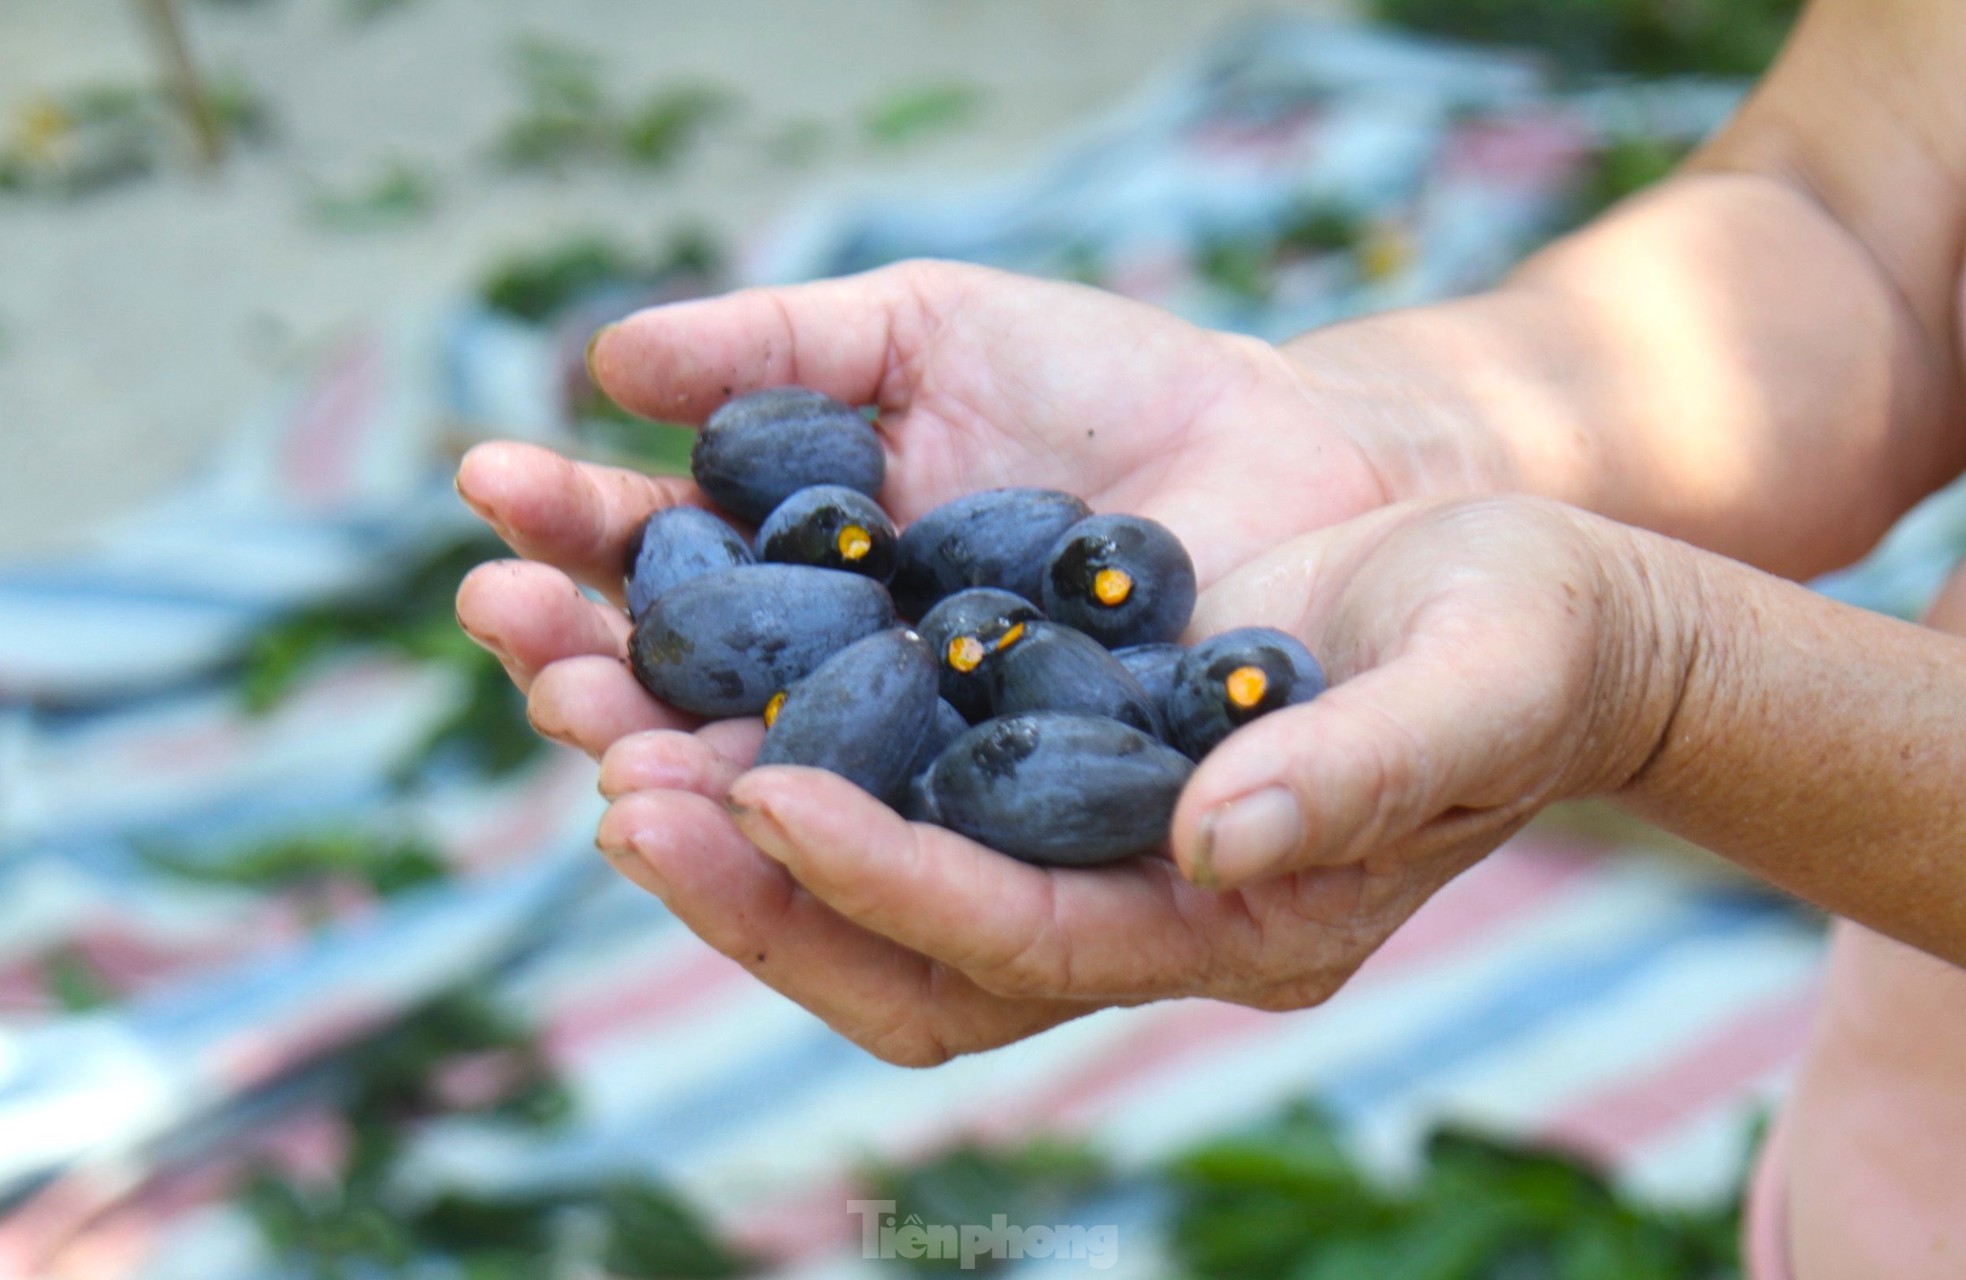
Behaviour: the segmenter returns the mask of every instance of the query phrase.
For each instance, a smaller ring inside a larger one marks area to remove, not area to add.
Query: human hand
[[[881,1057],[920,1065],[1007,1042],[1101,1007],[1201,995],[1270,1010],[1323,1001],[1430,895],[1555,799],[1615,791],[1640,772],[1669,727],[1691,655],[1686,620],[1697,574],[1671,544],[1547,502],[1501,499],[1395,506],[1278,548],[1223,580],[1203,596],[1194,634],[1262,623],[1304,636],[1338,683],[1317,701],[1273,713],[1235,733],[1197,768],[1174,817],[1171,861],[1144,859],[1093,870],[1050,870],[1021,864],[940,828],[911,824],[842,780],[820,771],[781,767],[742,772],[759,736],[728,728],[716,749],[683,733],[646,733],[618,743],[603,762],[602,790],[615,800],[601,828],[601,847],[711,943]]]
[[[1420,405],[1407,414],[1351,412],[1351,401],[1263,342],[1196,328],[1156,309],[1097,291],[954,264],[910,263],[855,277],[663,307],[639,313],[597,337],[590,361],[601,388],[626,408],[652,417],[698,423],[734,393],[794,382],[882,409],[881,429],[891,455],[883,501],[901,523],[961,494],[997,485],[1051,485],[1084,496],[1095,508],[1144,514],[1173,528],[1193,554],[1203,585],[1276,543],[1420,491],[1474,485],[1476,466],[1404,465],[1435,436]],[[598,755],[624,733],[690,723],[648,697],[619,661],[629,628],[623,615],[581,597],[579,583],[619,601],[627,542],[652,509],[703,498],[689,482],[573,463],[535,447],[495,443],[471,451],[458,472],[459,493],[529,564],[505,562],[477,570],[462,587],[457,609],[464,628],[504,660],[542,731]]]

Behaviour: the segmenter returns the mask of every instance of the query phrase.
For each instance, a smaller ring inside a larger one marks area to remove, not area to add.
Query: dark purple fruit
[[[1002,716],[1035,711],[1066,711],[1111,718],[1158,737],[1163,727],[1156,706],[1139,683],[1117,658],[1093,639],[1060,624],[1040,620],[1015,624],[1000,634],[985,633],[980,639],[988,654],[980,667],[988,692],[991,715]]]
[[[941,706],[936,694],[935,666],[925,642],[914,632],[895,628],[863,638],[836,653],[765,708],[768,730],[756,761],[758,765],[789,764],[821,768],[840,775],[886,803],[899,802]]]
[[[872,497],[878,494],[885,477],[885,455],[879,436],[857,410],[825,394],[797,387],[778,387],[735,397],[715,412],[701,430],[692,451],[691,471],[698,485],[722,508],[753,524],[761,522],[780,504],[801,489],[824,484],[842,485]]]
[[[935,762],[957,738],[969,728],[969,724],[957,710],[945,700],[938,700],[935,714],[910,766],[908,782],[897,808],[902,815],[912,821],[934,822],[932,804],[926,792],[926,775]]]
[[[652,513],[631,544],[626,573],[626,594],[630,615],[639,620],[656,597],[690,579],[754,561],[749,546],[726,521],[697,507],[672,507]]]
[[[799,490],[774,509],[761,526],[757,538],[757,558],[767,562],[799,564],[853,572],[884,582],[893,574],[896,536],[895,526],[878,504],[858,491],[840,485],[821,485]]]
[[[866,577],[800,565],[744,565],[692,579],[660,595],[635,627],[630,646],[631,665],[638,679],[658,700],[692,713],[716,719],[759,714],[774,695],[816,670],[827,658],[855,641],[894,625],[892,602],[882,586]]]
[[[989,691],[980,667],[989,651],[988,646],[1018,623],[1042,619],[1042,613],[1025,598],[998,588],[969,588],[942,599],[921,618],[918,628],[938,661],[941,693],[971,724],[990,717]]]
[[[1187,758],[1137,729],[1102,717],[1039,711],[992,720],[968,730],[935,762],[911,806],[929,815],[930,820],[1019,859],[1040,865],[1087,866],[1151,852],[1164,844],[1176,801],[1194,766]]]
[[[1003,488],[972,493],[928,512],[904,530],[897,545],[897,565],[891,585],[898,606],[907,616],[921,617],[939,600],[969,587],[995,587],[1037,601],[1049,548],[1064,531],[1085,517],[1089,510],[1079,498],[1058,491],[1033,488]]]
[[[1113,656],[1137,679],[1165,722],[1168,696],[1172,688],[1177,667],[1187,650],[1182,646],[1174,644],[1147,644],[1113,650]]]
[[[1107,514],[1088,517],[1064,533],[1049,550],[1040,599],[1048,617],[1089,634],[1111,649],[1175,641],[1189,622],[1198,595],[1194,563],[1175,535],[1159,523],[1137,516]]]
[[[1164,705],[1172,742],[1198,761],[1238,727],[1282,707],[1310,701],[1327,688],[1324,671],[1309,650],[1295,637],[1270,627],[1252,627],[1228,631],[1206,639],[1189,650],[1177,667],[1174,685]]]
[[[969,728],[969,724],[954,707],[945,700],[938,698],[929,727],[918,746],[908,774],[912,778],[922,775],[952,742]]]

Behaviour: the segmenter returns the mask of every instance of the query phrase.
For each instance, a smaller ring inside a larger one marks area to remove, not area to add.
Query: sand
[[[355,324],[436,304],[466,288],[502,253],[590,227],[648,242],[664,229],[696,220],[734,238],[756,233],[815,196],[845,184],[911,189],[1017,167],[1038,159],[1061,129],[1117,103],[1224,22],[1271,7],[1248,0],[823,0],[415,0],[365,22],[351,18],[347,0],[186,1],[191,40],[201,65],[241,70],[270,107],[278,135],[270,145],[238,150],[221,174],[204,178],[188,164],[79,201],[0,198],[0,555],[58,545],[193,468],[281,376]],[[559,176],[505,172],[486,157],[489,145],[520,105],[509,50],[532,33],[601,53],[610,84],[625,91],[704,81],[731,90],[741,107],[726,130],[664,174],[595,166]],[[96,81],[155,77],[159,65],[133,0],[20,0],[0,6],[0,107],[10,122],[32,96]],[[323,229],[308,211],[315,192],[358,184],[395,158],[428,173],[438,194],[434,211],[415,224],[363,232]],[[869,106],[911,86],[956,80],[982,92],[974,122],[894,151],[868,142],[857,124]],[[804,119],[820,123],[830,142],[805,166],[772,159],[763,140]]]

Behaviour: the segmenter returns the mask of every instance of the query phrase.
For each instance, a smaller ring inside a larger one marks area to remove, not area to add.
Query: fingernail
[[[1233,888],[1277,867],[1299,848],[1305,835],[1302,815],[1294,795],[1286,788],[1272,786],[1219,806],[1204,815],[1201,825],[1201,848],[1190,879],[1198,885],[1211,888]]]
[[[617,325],[610,323],[596,329],[587,342],[584,353],[584,365],[591,385],[597,390],[601,389],[600,379],[597,371],[595,358],[598,346],[605,335]]]
[[[793,856],[794,846],[774,816],[761,805],[727,798],[725,806],[739,830],[762,852],[775,861],[785,863]]]
[[[621,873],[634,883],[657,897],[666,901],[670,893],[669,883],[658,871],[653,860],[649,858],[637,847],[633,836],[621,836],[612,832],[604,825],[596,841],[597,846],[610,863],[631,865],[620,866]]]
[[[475,643],[505,664],[510,674],[510,656],[506,649],[498,638],[474,628],[460,614],[454,614],[460,629]]]
[[[462,502],[476,515],[488,523],[492,523],[492,517],[488,508],[468,492],[462,482],[462,476],[458,475],[453,477],[453,487]]]

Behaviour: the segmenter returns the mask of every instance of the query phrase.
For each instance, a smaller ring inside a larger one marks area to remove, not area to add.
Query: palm
[[[1305,389],[1289,364],[1268,344],[1198,329],[1158,310],[1083,287],[1032,281],[974,268],[924,262],[800,291],[745,295],[634,318],[597,347],[594,365],[604,388],[632,411],[699,419],[731,389],[795,381],[880,407],[892,458],[886,501],[901,522],[976,488],[1015,484],[1066,488],[1100,507],[1146,514],[1169,524],[1189,542],[1206,581],[1286,536],[1356,514],[1388,500],[1362,450],[1330,423],[1305,422]],[[1294,429],[1264,431],[1260,449],[1250,446],[1252,423],[1288,423]],[[1224,492],[1250,499],[1225,505]]]
[[[1358,515],[1390,498],[1365,450],[1314,409],[1305,386],[1273,347],[1194,328],[1156,310],[1079,287],[1038,283],[976,269],[920,264],[798,289],[758,291],[639,314],[598,340],[592,362],[601,387],[626,408],[653,418],[700,421],[737,391],[796,382],[879,408],[891,458],[884,500],[903,522],[954,496],[999,484],[1037,484],[1075,491],[1099,508],[1151,515],[1182,536],[1206,585],[1290,536]],[[488,565],[468,579],[459,596],[459,621],[507,665],[541,731],[606,759],[603,789],[624,799],[603,836],[625,872],[661,896],[699,933],[856,1038],[910,1061],[1016,1037],[1156,985],[1135,973],[1109,991],[1024,997],[984,988],[960,966],[928,956],[908,930],[936,917],[920,908],[946,885],[891,886],[902,929],[840,914],[820,884],[801,894],[783,867],[762,856],[722,806],[762,732],[755,723],[693,727],[639,689],[621,661],[627,628],[623,614],[583,599],[568,578],[619,599],[627,541],[651,509],[702,498],[689,483],[571,463],[543,450],[507,444],[476,450],[460,469],[459,492],[529,562]],[[1332,979],[1364,934],[1382,936],[1412,905],[1397,894],[1324,878],[1263,888],[1244,899],[1206,894],[1161,864],[1139,870],[1118,900],[1156,920],[1211,920],[1215,935],[1323,910],[1333,927],[1332,964],[1296,968]],[[804,776],[785,802],[856,816],[847,842],[914,840],[906,824],[833,778]],[[1038,903],[1054,890],[1045,875],[971,846],[948,866],[973,868],[989,901]],[[1132,959],[1174,982],[1170,964],[1195,952],[1165,945]],[[1087,883],[1098,916],[1113,905],[1112,878]]]

